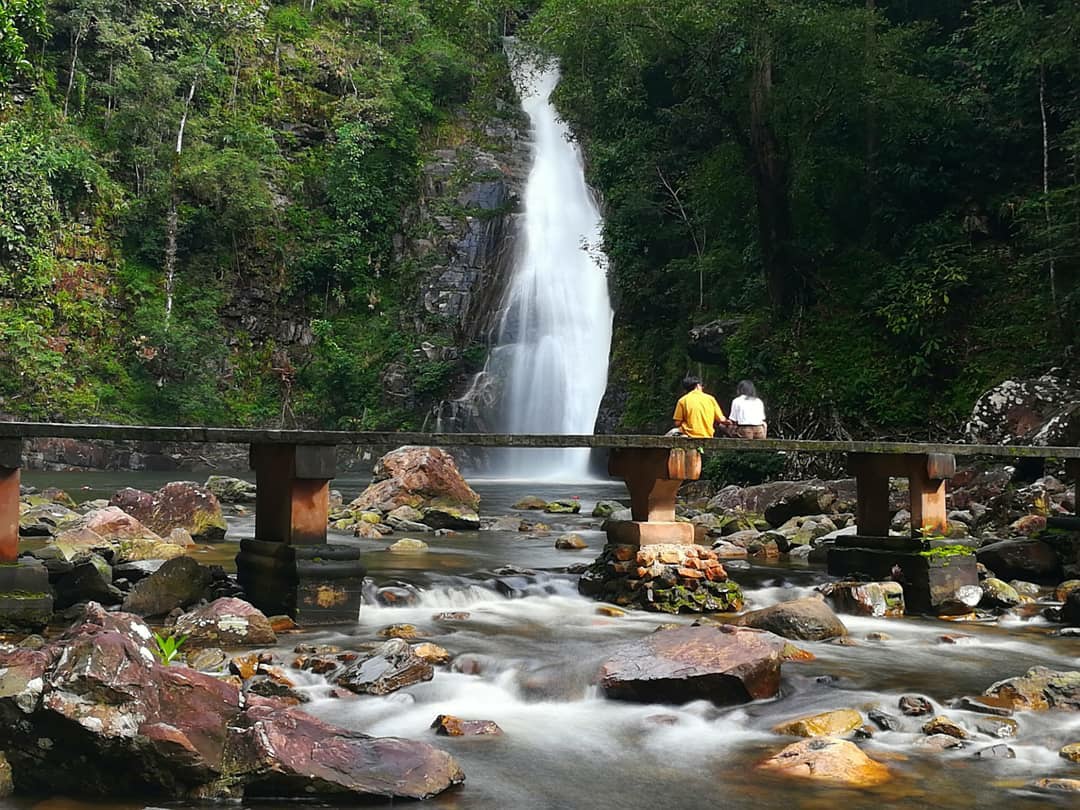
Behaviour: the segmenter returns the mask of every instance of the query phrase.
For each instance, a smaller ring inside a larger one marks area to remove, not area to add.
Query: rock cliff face
[[[418,341],[411,354],[421,362],[421,375],[410,374],[406,357],[388,366],[381,377],[388,400],[413,411],[423,406],[425,395],[461,393],[471,375],[482,365],[487,336],[495,319],[515,251],[516,220],[520,194],[528,168],[528,146],[521,121],[507,111],[508,119],[492,119],[479,125],[460,122],[472,132],[457,146],[436,149],[423,169],[420,201],[405,217],[408,236],[397,240],[400,261],[414,261],[424,268],[410,326]],[[432,379],[442,383],[442,391],[432,391]]]

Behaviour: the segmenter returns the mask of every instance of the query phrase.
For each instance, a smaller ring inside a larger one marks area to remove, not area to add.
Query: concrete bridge
[[[843,453],[857,483],[856,536],[841,538],[828,557],[832,574],[860,573],[875,577],[895,576],[898,566],[917,592],[915,603],[931,610],[949,589],[976,582],[973,557],[966,566],[921,553],[923,536],[946,532],[946,483],[956,469],[956,456],[1062,459],[1072,480],[1080,479],[1080,448],[859,441],[700,439],[642,435],[529,435],[291,430],[0,422],[0,613],[4,608],[4,594],[48,591],[32,561],[17,561],[19,482],[23,440],[33,438],[248,444],[257,486],[255,538],[243,540],[237,560],[238,575],[252,601],[264,610],[289,613],[313,624],[353,616],[359,607],[358,581],[364,574],[355,548],[327,543],[330,481],[335,477],[336,446],[358,445],[390,448],[405,445],[487,448],[595,448],[609,451],[609,474],[625,480],[631,500],[632,521],[608,522],[608,542],[635,545],[658,543],[693,543],[693,526],[675,521],[675,498],[682,481],[700,478],[703,452]],[[912,538],[889,537],[889,480],[895,476],[909,479]]]

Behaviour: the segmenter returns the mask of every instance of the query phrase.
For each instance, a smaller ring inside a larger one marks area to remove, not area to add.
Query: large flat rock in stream
[[[730,626],[700,626],[660,630],[643,639],[618,647],[600,669],[600,685],[607,697],[622,700],[654,703],[683,703],[699,699],[707,699],[718,705],[732,705],[775,696],[778,692],[784,640],[771,633]]]

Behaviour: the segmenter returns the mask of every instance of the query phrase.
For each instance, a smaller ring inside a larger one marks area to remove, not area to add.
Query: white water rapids
[[[510,44],[508,51],[523,107],[532,125],[532,164],[524,192],[524,212],[519,251],[501,310],[501,316],[486,373],[502,380],[498,428],[507,433],[556,434],[591,434],[606,386],[613,315],[606,280],[607,259],[600,249],[602,219],[593,195],[585,181],[582,157],[565,122],[560,119],[549,98],[560,77],[555,65],[541,66]],[[503,458],[502,475],[570,481],[587,479],[588,449],[509,450]]]

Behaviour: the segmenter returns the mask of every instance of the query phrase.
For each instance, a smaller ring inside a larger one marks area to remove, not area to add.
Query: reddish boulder
[[[347,507],[351,511],[375,510],[386,513],[404,504],[422,510],[426,507],[439,507],[440,511],[460,509],[475,513],[479,503],[479,496],[469,486],[461,475],[452,456],[439,448],[422,446],[406,446],[397,449],[379,459],[373,471],[372,484]]]
[[[159,535],[132,515],[115,506],[92,511],[70,528],[75,529],[87,529],[96,534],[109,543],[121,542],[133,540],[148,539],[159,543],[164,541]]]
[[[773,634],[729,626],[697,626],[661,630],[643,639],[619,646],[602,666],[599,675],[600,686],[608,698],[649,703],[682,703],[705,698],[719,705],[736,704],[775,696],[778,692],[784,641]]]
[[[187,636],[187,643],[192,646],[220,646],[224,647],[247,646],[264,646],[276,643],[276,637],[269,620],[261,611],[243,600],[231,597],[223,597],[179,617],[174,628],[174,634]]]
[[[160,535],[167,536],[176,528],[184,529],[197,541],[212,541],[224,539],[227,527],[220,504],[216,496],[206,488],[192,482],[171,482],[153,493],[127,488],[117,491],[110,500],[110,504],[133,516]]]
[[[245,710],[239,735],[244,757],[253,767],[247,778],[244,796],[339,796],[346,798],[426,799],[464,781],[465,777],[457,763],[449,754],[426,744],[395,738],[373,738],[358,732],[343,731],[294,709],[277,707],[268,702]]]
[[[423,743],[392,739],[378,739],[336,728],[308,716],[292,712],[287,701],[250,696],[244,701],[235,685],[181,666],[166,667],[156,662],[150,649],[151,631],[138,617],[106,613],[99,605],[90,604],[81,623],[38,651],[20,649],[0,651],[0,749],[7,751],[17,787],[24,792],[93,797],[145,796],[168,800],[254,797],[317,798],[322,794],[351,802],[371,798],[426,798],[464,779],[452,757]]]

